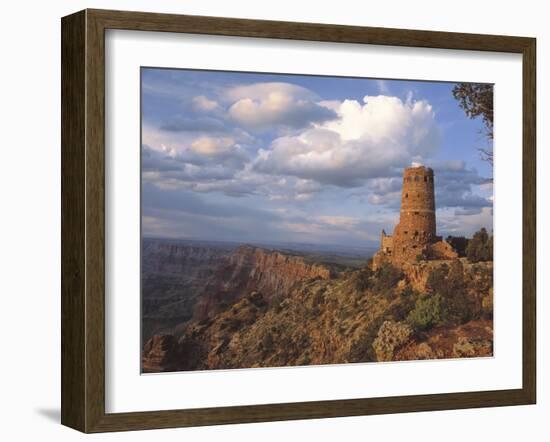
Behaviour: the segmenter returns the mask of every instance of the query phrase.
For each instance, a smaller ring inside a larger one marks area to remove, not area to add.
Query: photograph
[[[146,373],[493,357],[493,84],[180,69],[141,66],[141,373]]]

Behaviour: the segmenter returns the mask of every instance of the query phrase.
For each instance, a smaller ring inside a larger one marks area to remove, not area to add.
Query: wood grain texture
[[[62,368],[62,423],[84,432],[114,431],[344,416],[528,404],[534,403],[536,396],[535,308],[536,278],[536,243],[535,70],[535,40],[531,38],[329,25],[97,10],[86,10],[64,18],[62,22]],[[105,114],[105,60],[104,35],[106,29],[118,29],[254,37],[467,50],[511,52],[523,54],[523,388],[511,390],[489,391],[279,404],[111,414],[105,414]]]
[[[536,403],[536,94],[536,39],[531,39],[523,50],[523,204],[523,356],[523,388],[530,399],[531,403]]]
[[[85,119],[85,56],[82,50],[85,39],[85,12],[79,12],[63,19],[62,34],[62,64],[61,75],[62,85],[61,94],[62,108],[61,205],[62,258],[61,269],[62,282],[61,313],[62,324],[61,343],[62,402],[61,413],[61,420],[63,424],[79,429],[85,427],[85,337],[85,244],[85,195],[84,191],[85,161],[84,157],[86,124]]]

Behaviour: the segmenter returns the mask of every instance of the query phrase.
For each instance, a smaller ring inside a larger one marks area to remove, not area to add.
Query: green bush
[[[427,281],[427,286],[431,293],[440,295],[443,301],[443,305],[445,312],[445,321],[450,324],[462,324],[480,316],[480,308],[476,304],[476,300],[469,294],[472,284],[476,290],[476,285],[487,287],[491,284],[491,272],[484,272],[488,275],[482,278],[478,281],[472,282],[465,278],[463,266],[459,260],[455,260],[448,266],[442,266],[434,269],[430,274]]]
[[[414,307],[408,315],[406,321],[415,331],[425,331],[430,329],[444,320],[445,314],[444,302],[442,296],[437,294],[431,296],[420,298],[417,300]]]
[[[386,320],[391,320],[395,322],[400,322],[406,320],[407,316],[416,305],[415,301],[416,297],[413,295],[405,297],[400,297],[397,302],[390,305],[385,314]]]

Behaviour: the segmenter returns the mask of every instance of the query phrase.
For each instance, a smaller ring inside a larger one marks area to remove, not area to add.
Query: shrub
[[[399,322],[405,320],[407,316],[415,306],[415,297],[411,295],[412,296],[402,297],[396,302],[391,305],[386,312],[385,317],[396,322]]]
[[[454,260],[449,267],[447,264],[434,268],[428,277],[426,286],[431,292],[440,294],[444,297],[452,296],[454,292],[466,289],[467,283],[464,277],[464,270],[462,264],[459,260]]]
[[[489,236],[485,228],[481,228],[478,232],[475,233],[473,237],[468,243],[466,250],[466,256],[470,262],[492,261],[493,257],[493,238]]]
[[[376,338],[373,342],[372,346],[375,352],[377,361],[389,361],[394,360],[395,352],[409,341],[413,333],[413,331],[409,325],[404,323],[388,321],[385,321],[380,328]]]
[[[472,288],[479,293],[487,293],[493,286],[493,268],[480,267],[475,270],[475,276],[471,284]]]
[[[468,294],[466,290],[457,290],[445,299],[446,303],[447,316],[447,320],[452,323],[458,324],[462,324],[471,320],[478,316],[479,316],[479,309],[477,308],[475,300]]]
[[[311,307],[314,308],[321,306],[325,301],[325,294],[326,290],[325,288],[321,288],[316,291],[312,294],[310,298],[311,302]]]
[[[401,292],[401,296],[407,298],[412,297],[416,295],[416,293],[412,286],[410,285],[406,285]]]
[[[267,306],[267,303],[264,298],[262,294],[256,291],[252,291],[248,296],[248,300],[255,306],[259,308],[261,308]]]
[[[367,267],[357,272],[354,276],[355,289],[360,292],[364,291],[369,288],[370,282],[373,272]]]
[[[384,320],[384,316],[380,316],[370,323],[363,334],[357,339],[352,342],[348,358],[349,362],[371,362],[377,360],[372,344],[377,335],[378,331]]]
[[[432,270],[429,275],[427,280],[426,285],[429,290],[434,293],[438,293],[445,292],[447,288],[447,277],[449,269],[447,265],[442,265]]]
[[[483,316],[487,319],[492,319],[493,317],[493,290],[492,287],[489,291],[488,295],[485,296],[482,300],[482,312]]]
[[[385,262],[375,273],[373,277],[374,280],[372,286],[372,290],[377,293],[382,293],[387,294],[391,289],[395,288],[397,284],[403,277],[401,270],[395,267],[391,263]]]
[[[466,250],[469,240],[465,237],[459,237],[449,236],[445,239],[451,246],[457,252],[460,257],[462,257],[466,256]]]
[[[274,341],[273,336],[270,332],[267,332],[262,335],[260,339],[259,344],[260,349],[264,351],[265,353],[269,352],[273,349],[274,345]]]
[[[236,331],[241,327],[242,323],[241,319],[230,317],[225,317],[219,326],[220,330],[226,330],[231,333]]]
[[[420,298],[416,301],[415,306],[412,311],[408,315],[406,321],[415,331],[425,331],[442,322],[445,316],[444,302],[442,297],[439,293],[431,296]]]
[[[476,305],[476,301],[469,294],[469,284],[464,275],[464,270],[462,264],[459,260],[454,260],[449,267],[445,265],[435,268],[430,274],[427,281],[427,286],[433,294],[440,295],[442,300],[445,313],[445,321],[450,323],[461,324],[473,319],[479,315],[479,309]]]

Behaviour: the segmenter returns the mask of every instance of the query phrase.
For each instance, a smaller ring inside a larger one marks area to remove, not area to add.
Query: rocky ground
[[[400,269],[387,265],[373,272],[368,265],[358,270],[335,271],[328,266],[309,262],[301,257],[245,246],[238,249],[210,276],[195,307],[193,317],[169,333],[157,334],[145,342],[142,358],[142,368],[144,372],[284,366],[382,361],[491,356],[493,339],[492,316],[492,262],[471,264],[465,258],[442,261],[423,261],[407,265]]]

